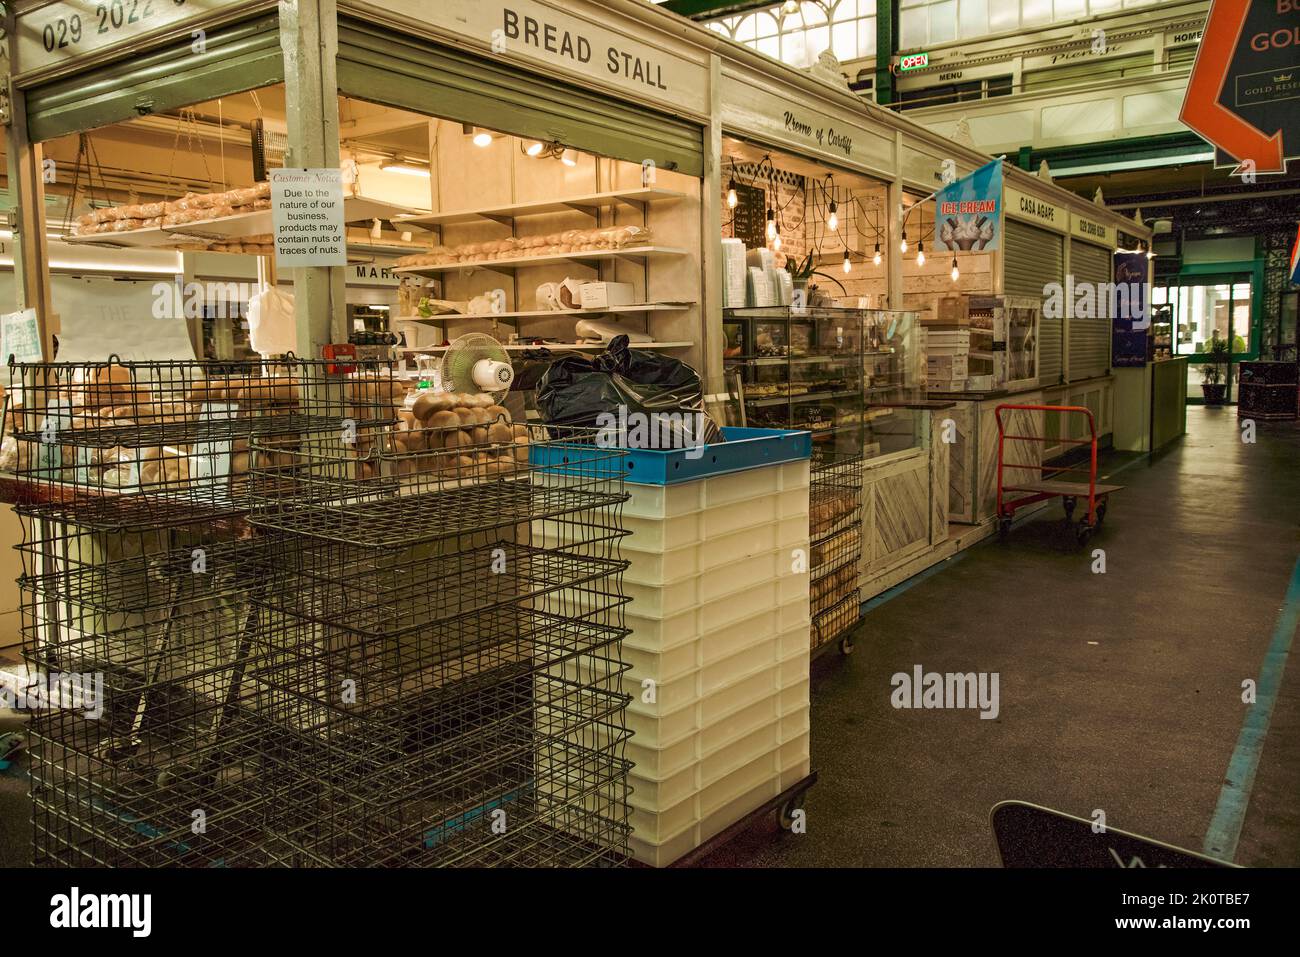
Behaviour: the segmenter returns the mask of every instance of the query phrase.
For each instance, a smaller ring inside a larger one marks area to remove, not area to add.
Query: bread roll
[[[472,447],[474,443],[472,435],[468,432],[461,430],[455,430],[446,433],[442,441],[443,448],[449,450]]]
[[[483,446],[488,444],[489,440],[489,436],[488,429],[484,426],[479,425],[472,429],[470,433],[475,446]]]
[[[472,408],[462,406],[454,409],[452,413],[458,417],[458,421],[461,428],[469,428],[479,423],[474,411]]]
[[[487,440],[494,444],[511,444],[514,440],[514,434],[511,426],[503,422],[497,421],[490,425],[486,431],[487,435]]]
[[[461,425],[461,419],[455,412],[449,411],[440,411],[432,414],[426,422],[426,426],[431,429],[441,430],[452,429],[458,429]]]

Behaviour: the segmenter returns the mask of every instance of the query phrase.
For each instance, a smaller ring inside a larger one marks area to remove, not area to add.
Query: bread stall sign
[[[1216,166],[1236,166],[1236,174],[1285,173],[1288,159],[1300,158],[1300,0],[1213,0],[1184,100],[1180,120],[1216,147]]]

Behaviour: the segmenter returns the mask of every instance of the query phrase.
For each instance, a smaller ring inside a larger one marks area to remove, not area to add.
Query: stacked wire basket
[[[615,864],[627,860],[628,837],[623,670],[622,455],[596,446],[592,434],[520,425],[469,446],[409,435],[399,415],[406,389],[385,364],[356,370],[294,359],[283,364],[176,362],[16,365],[12,370],[0,464],[22,522],[24,659],[32,683],[103,689],[92,701],[52,700],[33,712],[30,726],[35,864],[59,866],[386,866]]]
[[[852,649],[851,639],[846,637],[858,624],[860,617],[859,566],[862,554],[862,495],[863,461],[861,454],[819,448],[814,451],[810,477],[810,614],[812,619],[811,642],[814,654],[839,639],[844,652]]]

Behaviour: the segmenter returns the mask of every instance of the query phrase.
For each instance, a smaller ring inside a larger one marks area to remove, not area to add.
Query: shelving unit
[[[687,256],[688,250],[674,247],[652,246],[642,246],[615,250],[601,250],[541,256],[513,257],[498,259],[434,265],[401,267],[393,270],[395,275],[416,275],[431,278],[447,273],[476,269],[487,269],[497,271],[506,271],[522,267],[560,263],[623,259],[638,260]]]
[[[554,310],[507,311],[476,316],[454,313],[446,313],[429,317],[417,316],[408,316],[396,317],[401,321],[417,322],[435,325],[443,325],[447,319],[490,318],[498,320],[509,319],[553,318],[567,316],[581,316],[594,317],[611,314],[641,314],[657,312],[680,312],[693,307],[696,303],[646,303],[600,309]]]
[[[64,241],[71,244],[100,245],[129,248],[166,248],[179,244],[203,240],[226,241],[273,233],[273,210],[267,209],[209,220],[164,227],[76,237],[67,237]],[[409,212],[409,208],[385,202],[358,197],[347,197],[344,201],[344,217],[346,223],[370,222],[376,219],[393,221],[396,216]]]
[[[590,351],[603,351],[608,347],[599,343],[586,343],[580,344],[556,342],[549,342],[541,344],[502,344],[502,348],[509,352],[522,352],[545,348],[555,350]],[[633,349],[660,350],[689,348],[695,344],[685,341],[671,342],[631,343]],[[422,354],[432,354],[444,352],[449,346],[431,346],[429,347],[409,347],[400,351]]]
[[[529,216],[580,211],[593,213],[623,205],[643,206],[650,203],[681,200],[687,197],[683,192],[648,187],[639,189],[611,191],[581,195],[560,199],[511,204],[495,207],[400,216],[393,220],[394,224],[432,230],[447,225],[467,224],[486,220],[508,224],[516,219]]]

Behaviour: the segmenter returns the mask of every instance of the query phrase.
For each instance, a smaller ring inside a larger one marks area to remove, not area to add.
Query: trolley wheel
[[[1084,521],[1076,525],[1076,535],[1077,541],[1080,546],[1086,546],[1090,539],[1093,533],[1093,528]]]
[[[795,812],[801,810],[806,796],[806,792],[801,792],[793,796],[777,810],[777,820],[782,830],[791,831],[795,820]]]
[[[1004,542],[1008,539],[1012,525],[1012,519],[1009,517],[1003,517],[999,519],[998,528],[998,535],[999,541]]]
[[[1063,496],[1062,502],[1067,523],[1073,521],[1073,515],[1076,509],[1077,501],[1075,497],[1071,496]]]
[[[842,656],[848,656],[852,654],[855,648],[852,634],[843,636],[839,643],[839,650]]]
[[[1097,504],[1096,511],[1096,516],[1095,527],[1100,529],[1104,521],[1107,510],[1107,501],[1103,499]]]

